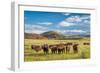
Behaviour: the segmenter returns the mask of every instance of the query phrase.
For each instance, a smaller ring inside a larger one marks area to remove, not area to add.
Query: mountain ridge
[[[84,35],[86,34],[80,35],[69,35],[67,36],[63,34],[56,31],[48,31],[40,34],[32,33],[24,33],[26,39],[49,39],[62,40],[69,39],[67,38],[72,39],[72,38],[75,39],[87,37],[86,38],[90,37],[90,35]]]

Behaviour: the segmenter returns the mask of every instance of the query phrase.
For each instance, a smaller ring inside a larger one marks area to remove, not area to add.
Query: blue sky
[[[71,35],[86,34],[90,34],[90,14],[80,13],[75,13],[59,12],[47,12],[31,11],[24,11],[24,20],[25,28],[25,32],[30,33],[35,33],[40,34],[47,31],[56,31],[66,35]]]

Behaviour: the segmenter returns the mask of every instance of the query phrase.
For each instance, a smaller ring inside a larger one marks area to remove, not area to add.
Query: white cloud
[[[55,30],[56,32],[64,34],[65,32],[66,34],[66,30]]]
[[[76,30],[54,30],[56,31],[63,34],[70,33],[85,33],[87,32],[83,30],[79,30],[75,29]]]
[[[75,25],[74,23],[71,23],[64,21],[60,22],[59,25],[63,27],[67,27]]]
[[[42,23],[37,23],[39,24],[48,25],[46,26],[51,25],[54,23],[50,22],[40,22]]]
[[[29,33],[33,33],[40,34],[46,31],[40,30],[36,30],[32,29],[34,30],[27,30],[24,32]]]
[[[66,18],[65,21],[70,22],[83,22],[81,21],[86,20],[90,19],[90,15],[85,15],[81,16],[77,15],[73,15],[73,16]]]
[[[39,25],[35,25],[25,24],[25,32],[30,33],[35,33],[39,34],[45,32],[47,29],[47,27],[44,27]]]
[[[70,13],[62,13],[66,16],[70,15]]]
[[[87,31],[79,30],[71,30],[68,32],[72,32],[81,33],[85,33]]]
[[[59,23],[60,26],[67,27],[77,25],[78,23],[82,23],[79,25],[84,24],[89,24],[90,22],[89,18],[90,20],[90,16],[88,15],[81,16],[77,15],[73,15],[73,16],[67,18]]]
[[[81,22],[81,20],[82,22],[81,17],[77,16],[72,16],[66,19],[65,20],[65,21],[70,22]]]
[[[80,18],[83,20],[85,20],[90,19],[90,15],[85,15]]]
[[[37,29],[44,30],[48,28],[38,25],[35,25],[25,24],[25,28],[28,29]]]
[[[88,20],[84,20],[83,23],[88,24],[90,24],[90,21]]]

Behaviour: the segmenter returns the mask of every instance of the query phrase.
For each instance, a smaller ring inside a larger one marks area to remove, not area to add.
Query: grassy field
[[[86,38],[78,40],[37,40],[29,39],[25,39],[24,50],[24,60],[25,62],[36,61],[41,61],[56,60],[61,60],[76,59],[83,59],[84,58],[85,59],[90,58],[90,45],[83,45],[84,42],[90,42],[90,39]],[[77,54],[74,54],[72,50],[71,52],[66,54],[67,53],[59,54],[51,54],[51,52],[49,49],[49,54],[47,54],[47,55],[42,52],[44,51],[41,51],[37,52],[31,49],[31,45],[33,44],[38,45],[49,44],[47,45],[56,44],[63,43],[67,43],[68,42],[77,42],[79,45],[79,50]]]

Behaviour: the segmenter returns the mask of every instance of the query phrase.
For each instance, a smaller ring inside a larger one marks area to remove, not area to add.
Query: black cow
[[[44,52],[44,54],[48,54],[49,52],[49,48],[48,44],[44,44],[42,47],[42,48]]]

